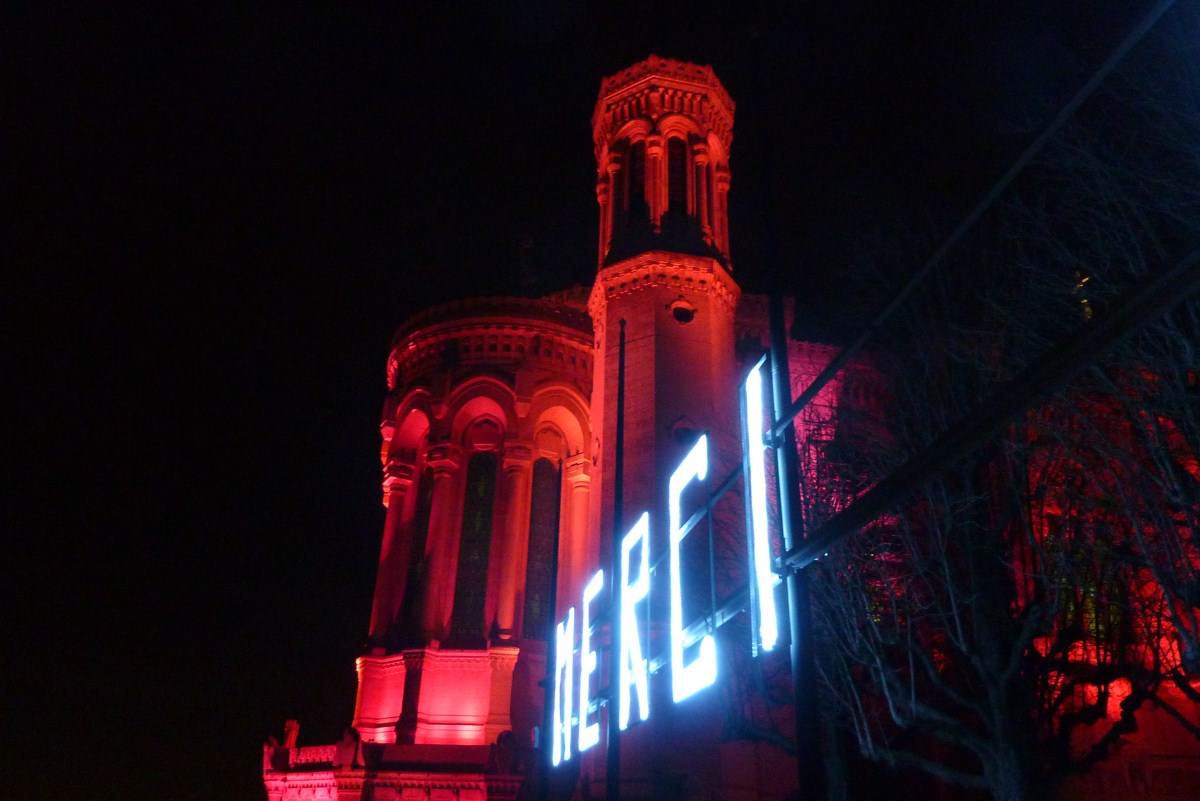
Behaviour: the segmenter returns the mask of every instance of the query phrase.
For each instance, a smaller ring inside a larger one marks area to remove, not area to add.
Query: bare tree
[[[1109,756],[1137,726],[1138,717],[1151,707],[1168,710],[1189,732],[1198,733],[1180,703],[1200,700],[1200,461],[1200,303],[1192,300],[1131,338],[1091,370],[932,481],[888,515],[832,551],[811,568],[821,675],[863,754],[889,765],[915,767],[948,782],[985,790],[1002,801],[1049,797],[1064,778]],[[820,523],[866,486],[897,469],[1024,367],[1103,312],[1109,303],[1200,244],[1200,110],[1195,9],[1188,6],[1168,20],[1103,96],[1064,131],[998,209],[882,334],[872,356],[886,388],[885,423],[856,438],[854,416],[833,422],[834,435],[801,445],[806,523]]]

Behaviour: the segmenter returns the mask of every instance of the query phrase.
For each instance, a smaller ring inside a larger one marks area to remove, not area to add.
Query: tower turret
[[[730,182],[729,159],[735,105],[710,67],[653,56],[603,80],[593,119],[593,134],[598,169],[597,196],[600,207],[599,259],[600,266],[654,248],[716,257],[727,263],[729,250],[726,200]]]
[[[667,475],[694,435],[709,431],[716,458],[737,453],[734,324],[739,289],[729,273],[726,203],[734,104],[710,67],[653,56],[602,81],[593,121],[599,178],[600,265],[589,303],[598,352],[595,361],[593,419],[607,453],[601,454],[602,489],[594,515],[604,537],[612,530],[618,329],[624,319],[628,339],[625,474],[626,508],[662,510]]]
[[[650,511],[650,553],[667,552],[669,477],[702,433],[707,433],[711,475],[722,476],[740,459],[734,325],[740,291],[729,272],[726,200],[734,105],[710,68],[654,56],[603,81],[593,120],[599,178],[600,232],[599,268],[589,301],[595,339],[592,420],[598,434],[600,492],[593,494],[593,524],[600,533],[600,565],[611,564],[615,532],[626,532],[642,511]],[[685,716],[672,716],[660,707],[643,726],[632,728],[622,736],[621,781],[634,784],[665,771],[694,772],[704,787],[719,784],[719,743],[707,733],[720,730],[712,693],[700,693]],[[622,323],[626,336],[623,472],[624,520],[613,519],[616,471],[619,342]],[[652,593],[648,603],[661,621],[667,596]],[[665,648],[660,632],[651,635],[651,651]],[[670,697],[670,690],[650,694],[652,706]],[[671,748],[667,743],[680,739],[689,743],[686,749]],[[666,673],[659,673],[650,682],[666,680]]]

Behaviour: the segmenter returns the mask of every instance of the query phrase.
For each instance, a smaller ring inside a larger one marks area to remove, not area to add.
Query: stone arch
[[[609,195],[610,211],[609,230],[602,232],[606,250],[613,240],[631,231],[640,231],[649,225],[650,209],[647,198],[648,161],[647,156],[647,139],[654,131],[652,122],[645,118],[636,118],[623,125],[614,139],[610,149],[611,164],[616,168],[608,178],[611,182]]]
[[[498,381],[488,378],[479,378],[457,388],[454,392],[449,405],[453,411],[450,417],[450,438],[455,444],[465,445],[468,428],[481,419],[491,419],[499,428],[502,439],[518,429],[513,394],[509,388]]]
[[[384,420],[383,466],[383,503],[387,509],[370,628],[371,646],[393,650],[411,642],[419,625],[419,599],[422,593],[432,480],[425,463],[432,424],[428,393],[421,389],[408,393]]]
[[[561,435],[564,441],[564,451],[555,457],[562,458],[576,455],[588,450],[591,437],[586,403],[577,393],[566,387],[546,388],[536,394],[532,400],[523,431],[524,439],[537,444],[538,432],[547,426],[553,426]]]
[[[412,403],[402,407],[396,418],[396,426],[391,438],[386,456],[388,461],[398,461],[412,465],[416,465],[430,433],[431,423],[426,404],[420,403]]]
[[[560,494],[558,510],[559,561],[556,567],[558,576],[557,600],[576,597],[581,589],[580,578],[595,566],[598,555],[598,540],[590,528],[592,481],[592,438],[588,404],[575,388],[555,383],[540,389],[533,397],[522,434],[533,446],[532,458],[555,465]],[[528,602],[535,593],[544,595],[546,584],[538,554],[527,549],[518,557],[524,573],[522,589]],[[531,515],[529,537],[539,541],[538,548],[546,548],[544,511]],[[544,477],[534,481],[534,505],[538,506]],[[548,598],[539,597],[538,605],[550,603]],[[531,604],[524,604],[523,613],[531,613]]]
[[[662,184],[663,215],[662,224],[665,230],[676,236],[685,236],[689,230],[688,223],[689,217],[695,222],[700,216],[700,203],[696,195],[699,180],[694,174],[697,148],[704,143],[704,133],[692,117],[678,114],[669,114],[658,120],[657,128],[663,139],[663,157],[661,162],[659,179]]]
[[[644,140],[655,129],[653,124],[648,118],[635,118],[625,123],[619,130],[613,139],[615,142],[626,142],[631,144],[635,142]]]
[[[679,137],[689,144],[702,139],[704,135],[700,127],[692,117],[678,114],[668,114],[659,119],[656,128],[665,137]]]

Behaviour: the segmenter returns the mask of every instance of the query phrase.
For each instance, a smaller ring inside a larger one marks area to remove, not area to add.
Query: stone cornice
[[[484,299],[437,306],[433,315],[417,315],[400,328],[393,342],[387,365],[388,384],[391,389],[433,369],[442,369],[447,348],[453,349],[450,358],[461,364],[493,364],[507,367],[528,362],[533,365],[546,361],[539,354],[522,352],[523,343],[534,338],[560,343],[554,351],[575,349],[582,356],[589,352],[593,338],[591,322],[585,310],[569,305],[529,301],[525,306],[507,304],[511,299]],[[488,349],[481,352],[467,341],[490,337]],[[550,365],[555,369],[572,371],[569,358],[566,364]],[[557,319],[546,310],[554,310],[561,313]],[[582,373],[590,377],[590,369],[583,367]],[[502,347],[492,348],[493,341]]]
[[[629,97],[645,92],[655,95],[647,110],[650,116],[655,118],[660,114],[678,112],[694,114],[698,111],[690,101],[699,97],[709,123],[728,150],[732,137],[733,118],[736,106],[710,66],[650,55],[647,59],[602,80],[599,95],[592,122],[595,141],[598,146],[605,140],[604,131],[610,125],[620,126],[634,115],[614,111]]]
[[[508,326],[531,331],[539,329],[583,339],[591,338],[591,322],[584,310],[573,303],[555,298],[542,300],[513,297],[479,297],[437,305],[417,313],[406,320],[393,335],[392,350],[396,349],[402,343],[446,326],[453,328],[483,325]]]
[[[602,319],[603,307],[607,300],[624,296],[652,287],[668,287],[682,291],[699,292],[711,295],[732,313],[736,308],[740,289],[729,273],[717,260],[710,257],[694,256],[664,251],[649,251],[606,267],[599,272],[589,300],[589,310],[596,320]]]

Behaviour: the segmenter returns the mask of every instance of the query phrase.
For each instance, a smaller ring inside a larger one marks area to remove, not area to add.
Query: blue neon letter
[[[573,696],[573,690],[574,610],[571,606],[565,619],[556,626],[555,663],[555,690],[553,703],[552,764],[556,766],[571,757],[570,739]]]
[[[680,545],[684,536],[680,530],[683,523],[680,506],[680,498],[684,488],[694,479],[702,480],[706,477],[708,464],[707,434],[699,439],[671,477],[669,483],[669,513],[670,535],[669,539],[671,596],[671,653],[673,700],[677,703],[715,682],[717,671],[715,641],[710,633],[700,637],[698,654],[691,664],[684,666],[684,633],[682,603]]]
[[[603,570],[599,570],[593,576],[584,589],[582,599],[582,616],[579,703],[579,721],[578,746],[580,754],[599,742],[599,727],[596,721],[589,722],[589,712],[593,698],[591,675],[596,672],[598,663],[597,652],[591,648],[590,635],[591,620],[590,611],[591,604],[602,588],[604,576]]]
[[[626,730],[630,716],[630,685],[636,686],[640,721],[646,721],[649,715],[647,663],[644,658],[634,606],[649,595],[649,514],[644,512],[621,542],[620,622],[620,658],[619,729]],[[630,581],[630,557],[634,548],[638,549],[639,568],[636,578]]]
[[[756,590],[759,647],[766,651],[772,650],[778,640],[778,626],[774,592],[776,577],[772,574],[767,511],[766,474],[764,459],[766,449],[763,433],[762,361],[750,373],[745,382],[745,417],[744,424],[747,434],[749,471],[748,480],[751,509],[748,518],[752,541],[751,574]]]

